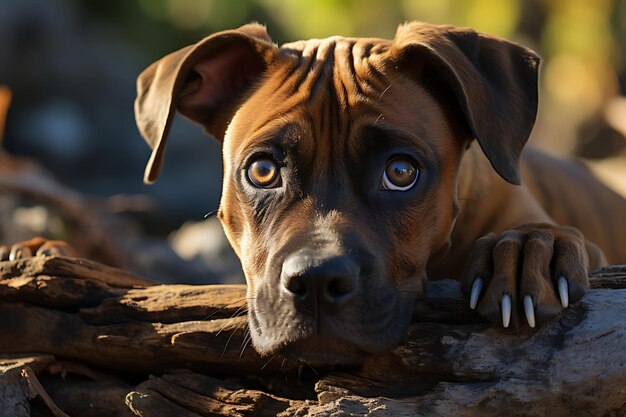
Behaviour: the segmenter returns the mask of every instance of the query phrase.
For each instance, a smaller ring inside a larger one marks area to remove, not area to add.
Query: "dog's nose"
[[[288,256],[283,264],[281,279],[284,289],[294,296],[295,303],[305,306],[314,311],[318,310],[328,312],[333,312],[342,307],[346,306],[352,299],[356,291],[359,277],[359,267],[349,256],[339,256],[329,257],[319,256],[310,252],[300,251]]]

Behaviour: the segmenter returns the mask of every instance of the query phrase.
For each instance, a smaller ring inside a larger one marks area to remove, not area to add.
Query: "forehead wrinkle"
[[[307,79],[302,86],[305,95],[307,96],[306,105],[311,116],[310,120],[313,128],[313,132],[316,138],[316,142],[324,143],[325,149],[331,150],[332,143],[336,138],[332,137],[336,130],[335,127],[338,123],[340,116],[336,98],[336,94],[333,87],[332,78],[335,61],[334,57],[335,51],[335,40],[332,38],[325,42],[321,43],[316,50],[316,63],[311,69]]]
[[[359,103],[370,101],[368,93],[375,96],[377,91],[387,87],[388,81],[383,74],[383,69],[380,55],[388,50],[388,42],[377,39],[354,39],[349,43],[345,43],[337,47],[336,59],[338,63],[335,72],[336,83],[342,83],[342,88],[335,88],[344,92],[346,106],[353,106]]]
[[[283,89],[287,88],[290,94],[297,95],[302,95],[304,99],[315,100],[316,93],[323,92],[326,83],[327,83],[330,70],[333,66],[335,45],[342,38],[336,37],[320,40],[315,39],[297,42],[283,46],[280,51],[289,58],[292,63],[288,72],[289,76],[278,85]]]
[[[319,44],[315,50],[310,53],[315,53],[314,62],[310,68],[306,78],[301,87],[308,96],[308,100],[311,104],[323,99],[327,92],[326,89],[329,83],[335,61],[335,51],[336,43],[334,38],[331,38],[325,42]]]
[[[316,57],[318,45],[317,41],[302,42],[296,45],[301,47],[292,49],[288,48],[280,49],[290,55],[293,67],[289,70],[289,76],[287,81],[278,85],[287,90],[287,94],[292,95],[296,95],[302,90],[302,86],[305,82],[316,64]]]
[[[363,100],[363,90],[359,83],[359,78],[356,69],[360,62],[354,63],[357,59],[354,55],[354,42],[343,42],[336,49],[336,65],[334,69],[334,77],[335,89],[343,94],[342,100],[343,108],[347,109],[357,101]]]

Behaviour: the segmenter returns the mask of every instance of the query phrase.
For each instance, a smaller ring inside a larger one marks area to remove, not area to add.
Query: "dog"
[[[626,201],[605,187],[578,162],[559,160],[528,147],[522,154],[537,114],[539,56],[523,46],[465,28],[414,22],[400,25],[393,40],[335,37],[275,45],[262,25],[254,23],[215,34],[152,63],[138,78],[135,111],[139,131],[153,150],[146,168],[145,181],[151,184],[160,174],[170,124],[176,110],[200,125],[222,144],[224,165],[223,190],[218,214],[230,243],[241,260],[248,287],[249,324],[254,348],[263,355],[278,353],[312,364],[358,363],[368,355],[390,350],[403,341],[416,298],[424,294],[426,280],[457,277],[472,309],[500,326],[522,329],[549,321],[588,290],[587,270],[606,264],[626,261]]]

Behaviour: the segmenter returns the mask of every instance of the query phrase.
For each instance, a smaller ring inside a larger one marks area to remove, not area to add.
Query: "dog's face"
[[[455,175],[466,141],[452,126],[451,120],[433,96],[401,73],[377,74],[377,62],[389,45],[378,41],[330,40],[300,44],[315,56],[315,66],[311,68],[311,57],[294,54],[278,64],[232,119],[224,139],[224,179],[220,216],[228,237],[240,257],[248,282],[250,328],[255,348],[263,353],[283,348],[310,362],[357,360],[361,354],[389,349],[400,342],[411,316],[414,297],[422,291],[424,269],[430,254],[445,245],[456,214]]]
[[[477,123],[475,119],[494,106],[505,106],[509,103],[490,103],[492,91],[466,85],[485,76],[476,69],[458,45],[449,51],[450,36],[472,49],[478,41],[496,42],[472,58],[491,58],[516,51],[531,73],[537,67],[529,51],[502,41],[463,32],[458,40],[453,29],[420,24],[401,27],[395,40],[333,38],[293,43],[279,48],[271,44],[261,26],[248,26],[168,56],[141,75],[136,115],[143,134],[156,147],[147,174],[151,181],[157,172],[173,106],[223,140],[224,180],[219,215],[230,242],[241,259],[248,284],[249,323],[254,347],[262,354],[280,352],[310,363],[347,363],[361,360],[367,354],[388,350],[400,343],[411,318],[414,299],[423,291],[427,261],[446,246],[457,214],[456,185],[460,160],[471,139],[476,136],[497,171],[514,183],[517,179],[517,159],[525,138],[504,138],[515,146],[493,144],[495,134],[502,133],[510,121]],[[515,106],[523,104],[523,85],[514,85]],[[496,77],[503,89],[508,81],[518,76]],[[154,104],[155,98],[166,93],[170,100]]]

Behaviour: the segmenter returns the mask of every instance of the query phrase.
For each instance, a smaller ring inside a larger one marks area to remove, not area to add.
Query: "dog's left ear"
[[[205,130],[217,139],[222,140],[228,124],[236,111],[241,100],[263,73],[277,48],[268,35],[264,26],[254,23],[232,30],[228,30],[214,34],[197,43],[172,53],[155,62],[141,73],[137,81],[137,97],[135,103],[135,116],[138,127],[143,137],[153,150],[145,171],[144,182],[153,183],[159,175],[164,154],[164,148],[172,119],[176,109],[191,120],[204,126]]]
[[[394,40],[394,46],[390,52],[397,67],[419,72],[425,65],[434,68],[451,90],[460,106],[468,125],[494,169],[507,181],[513,184],[520,184],[519,159],[522,150],[533,128],[538,106],[538,75],[539,57],[531,50],[505,40],[486,35],[467,28],[412,22],[399,27]]]

